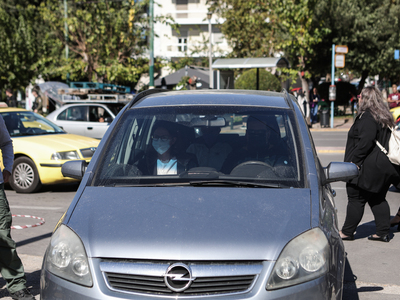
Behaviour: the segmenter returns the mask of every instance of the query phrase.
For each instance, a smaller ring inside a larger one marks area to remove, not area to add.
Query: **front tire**
[[[26,157],[18,157],[14,162],[12,174],[10,181],[10,184],[13,190],[14,190],[18,193],[32,193],[40,189],[41,184],[37,169],[33,161]]]

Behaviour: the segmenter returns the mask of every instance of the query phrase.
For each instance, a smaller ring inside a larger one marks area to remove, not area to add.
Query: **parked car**
[[[67,104],[49,114],[46,118],[56,124],[67,132],[99,139],[101,139],[119,111],[123,108],[124,104],[120,103],[101,104],[93,103],[78,103],[74,104]]]
[[[229,90],[211,91],[169,91],[153,89],[139,94],[121,111],[102,140],[89,166],[83,161],[66,162],[61,170],[65,176],[82,179],[80,186],[69,208],[56,227],[45,255],[41,275],[41,299],[200,299],[342,299],[345,256],[343,243],[339,235],[334,195],[330,182],[353,179],[359,172],[353,163],[333,162],[324,168],[320,165],[308,127],[294,97],[286,93]]]
[[[13,142],[14,150],[14,163],[11,177],[9,184],[16,192],[23,193],[30,193],[39,190],[42,185],[72,182],[78,180],[62,176],[61,167],[66,161],[75,160],[83,160],[89,162],[95,150],[99,143],[99,140],[77,135],[67,134],[63,130],[40,115],[23,109],[15,108],[0,108],[0,114],[3,118]]]

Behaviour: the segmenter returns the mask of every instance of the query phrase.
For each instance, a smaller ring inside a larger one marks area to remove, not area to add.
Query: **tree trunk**
[[[302,88],[304,96],[305,97],[307,102],[308,102],[309,98],[308,82],[307,81],[302,75],[300,71],[299,70],[298,75],[300,79],[302,84]],[[311,125],[310,118],[310,109],[308,104],[307,103],[306,108],[305,115],[308,125]]]
[[[369,70],[363,70],[362,73],[362,77],[359,83],[358,89],[358,93],[359,95],[364,87],[365,81],[369,74]]]

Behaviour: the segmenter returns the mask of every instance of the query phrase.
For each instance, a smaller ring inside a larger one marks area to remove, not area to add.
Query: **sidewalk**
[[[346,132],[350,129],[353,124],[354,119],[352,115],[345,115],[347,116],[342,116],[334,117],[333,128],[330,127],[331,123],[329,120],[329,127],[321,127],[320,123],[313,124],[311,128],[309,129],[312,131],[346,131]]]

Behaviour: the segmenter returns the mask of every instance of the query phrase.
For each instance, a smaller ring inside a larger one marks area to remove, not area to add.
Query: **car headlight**
[[[86,252],[80,238],[70,229],[66,225],[61,225],[53,235],[47,253],[45,264],[47,270],[57,276],[84,286],[92,286],[92,278]]]
[[[52,160],[73,160],[80,159],[79,155],[78,155],[77,151],[67,151],[63,152],[56,152],[52,154],[51,159]]]
[[[302,234],[295,238],[286,245],[275,264],[266,286],[267,290],[272,290],[298,284],[315,279],[326,273],[328,269],[330,250],[327,238],[320,228],[315,228]]]

